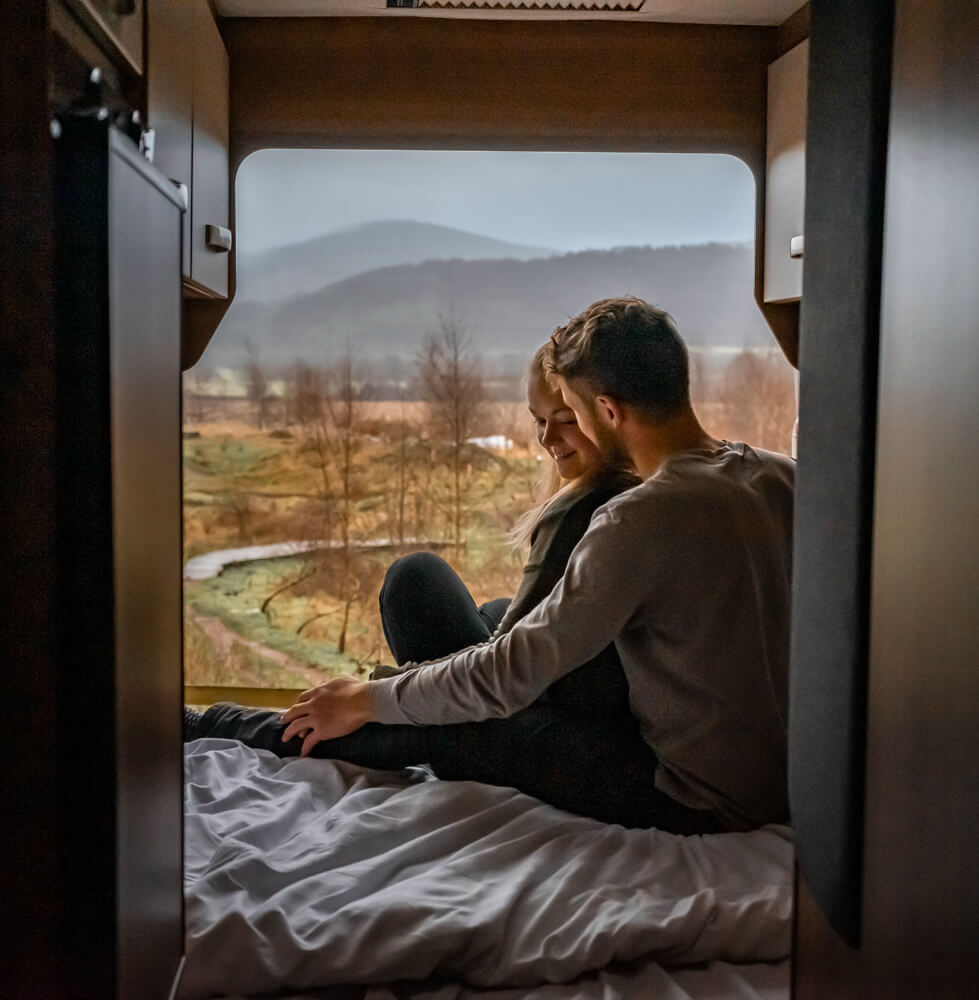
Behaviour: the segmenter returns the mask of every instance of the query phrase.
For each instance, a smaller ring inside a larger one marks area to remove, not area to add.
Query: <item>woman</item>
[[[573,413],[543,375],[544,347],[533,357],[528,375],[528,406],[536,427],[538,441],[554,461],[548,469],[544,501],[522,517],[511,536],[516,544],[531,544],[521,584],[512,602],[502,598],[477,607],[462,581],[445,561],[430,553],[413,553],[392,563],[380,592],[380,608],[385,637],[396,662],[403,667],[438,658],[504,634],[543,600],[562,577],[572,550],[586,530],[595,509],[640,480],[604,457],[596,446],[579,428]],[[576,713],[628,713],[628,689],[614,648],[610,646],[599,656],[554,684],[542,698],[554,708]],[[402,669],[385,666],[376,668],[371,678],[395,677]]]
[[[394,769],[425,762],[443,780],[472,780],[513,787],[568,811],[628,826],[648,826],[663,819],[662,805],[655,810],[635,789],[648,787],[657,762],[653,753],[639,736],[637,723],[628,706],[628,688],[614,647],[609,646],[598,657],[560,679],[530,706],[506,718],[441,726],[367,725],[343,738],[318,742],[312,756],[346,760],[369,768]],[[521,586],[511,603],[501,599],[478,608],[459,578],[444,561],[429,553],[417,553],[396,561],[389,570],[379,598],[385,633],[395,660],[405,668],[502,635],[546,597],[561,578],[569,558],[597,508],[639,480],[609,463],[579,428],[573,413],[542,375],[543,347],[532,360],[527,397],[539,440],[554,462],[556,492],[518,523],[515,535],[532,543]],[[185,709],[185,740],[207,736],[233,738],[285,757],[301,753],[302,735],[282,743],[284,728],[278,713],[225,704],[212,706],[202,717]],[[675,832],[704,832],[703,818],[677,803],[665,826]],[[396,667],[376,670],[376,677],[400,672]]]

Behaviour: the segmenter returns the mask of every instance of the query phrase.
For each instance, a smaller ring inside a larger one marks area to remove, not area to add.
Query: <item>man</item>
[[[628,681],[636,732],[591,732],[586,724],[553,728],[539,750],[542,774],[562,765],[574,775],[576,789],[520,787],[567,808],[631,825],[658,826],[680,832],[739,830],[786,820],[786,719],[793,469],[790,459],[713,439],[704,431],[690,405],[687,351],[669,314],[638,299],[599,301],[553,335],[549,368],[584,431],[605,451],[626,454],[644,482],[600,507],[572,556],[563,579],[539,606],[500,638],[379,682],[339,678],[308,692],[282,716],[284,742],[301,737],[303,755],[314,751],[370,764],[359,751],[365,741],[384,739],[386,727],[427,731],[527,719],[526,749],[533,747],[534,703],[547,687],[614,641]],[[522,738],[506,727],[500,733],[506,740]],[[495,780],[473,772],[458,776]]]

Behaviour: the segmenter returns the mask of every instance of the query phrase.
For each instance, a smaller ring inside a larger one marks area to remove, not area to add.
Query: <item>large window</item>
[[[241,168],[237,183],[238,293],[226,319],[184,387],[185,639],[187,684],[303,689],[336,672],[364,671],[389,659],[377,611],[377,595],[386,565],[406,550],[429,547],[448,558],[479,601],[514,594],[525,553],[512,547],[507,534],[531,504],[549,458],[538,448],[521,383],[530,356],[558,325],[598,298],[633,293],[671,311],[690,347],[693,404],[714,435],[787,452],[796,408],[792,378],[753,300],[754,183],[746,167],[731,157],[694,155],[278,150],[254,154]]]

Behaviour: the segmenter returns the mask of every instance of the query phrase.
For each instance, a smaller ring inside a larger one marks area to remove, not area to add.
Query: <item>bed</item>
[[[227,740],[203,739],[186,745],[185,827],[186,963],[180,994],[186,1000],[224,996],[270,996],[332,1000],[470,1000],[660,998],[664,1000],[787,999],[794,853],[788,828],[772,826],[748,833],[684,838],[654,830],[627,830],[572,816],[509,788],[434,780],[422,770],[381,773],[327,760],[281,759]]]

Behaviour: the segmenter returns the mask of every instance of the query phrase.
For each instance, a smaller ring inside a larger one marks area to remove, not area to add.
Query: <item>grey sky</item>
[[[631,245],[660,245],[753,240],[755,183],[746,165],[731,156],[680,154],[330,150],[263,150],[246,159],[238,173],[236,205],[239,249],[249,252],[306,240],[328,232],[378,220],[409,219],[454,227],[514,242],[551,247],[563,251]]]

